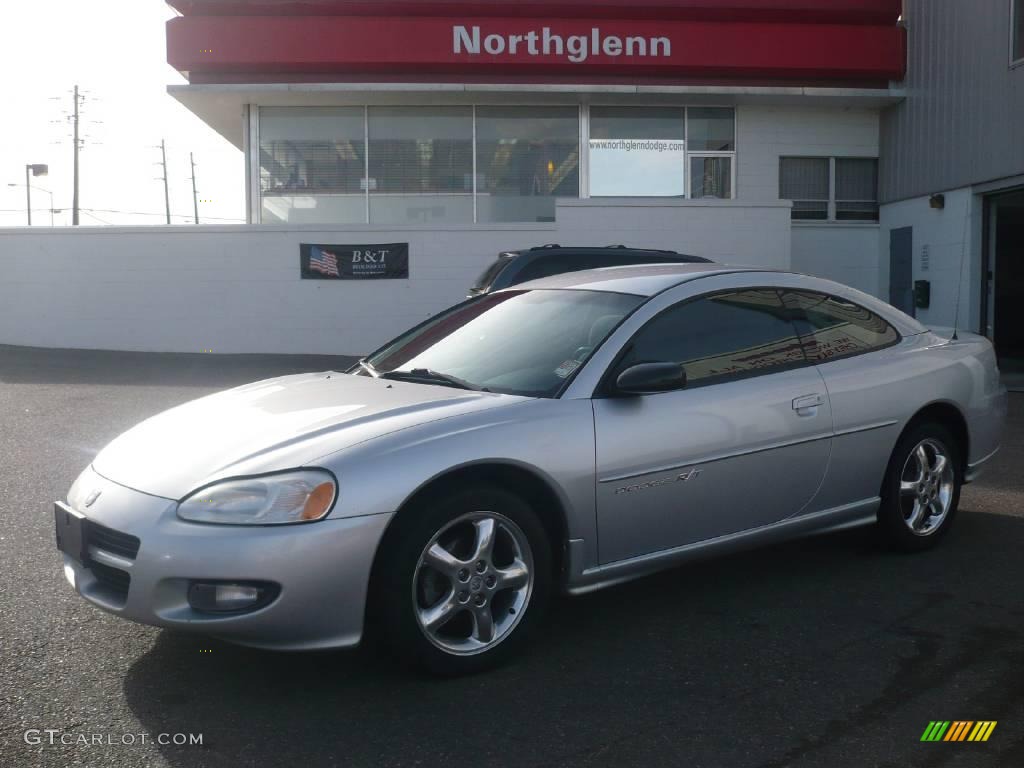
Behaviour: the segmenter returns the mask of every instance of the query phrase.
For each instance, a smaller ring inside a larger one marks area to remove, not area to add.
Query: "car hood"
[[[261,473],[300,466],[361,442],[405,428],[477,410],[486,410],[525,399],[515,396],[326,372],[295,375],[262,381],[204,397],[160,413],[120,435],[101,451],[92,464],[94,470],[110,481],[150,494],[178,500],[200,487],[220,478]]]

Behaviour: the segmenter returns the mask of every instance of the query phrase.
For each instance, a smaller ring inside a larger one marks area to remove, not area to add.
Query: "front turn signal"
[[[317,486],[309,495],[305,503],[301,516],[301,520],[316,520],[321,518],[328,510],[334,498],[334,484],[330,482],[324,482]]]

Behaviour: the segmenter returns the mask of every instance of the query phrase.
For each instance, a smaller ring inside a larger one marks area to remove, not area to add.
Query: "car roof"
[[[766,272],[775,271],[749,267],[731,267],[713,263],[656,263],[658,264],[614,266],[559,274],[514,285],[504,290],[550,289],[593,290],[628,294],[649,297],[680,284],[694,279],[719,274],[742,272]]]

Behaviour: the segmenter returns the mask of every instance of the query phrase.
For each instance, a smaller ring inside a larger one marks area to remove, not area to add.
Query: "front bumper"
[[[356,645],[361,640],[367,589],[373,558],[390,516],[385,514],[292,525],[257,527],[212,525],[184,522],[176,516],[176,501],[131,490],[98,475],[91,468],[82,473],[69,493],[68,504],[98,525],[139,539],[138,554],[133,558],[106,545],[109,535],[90,542],[87,566],[63,554],[65,576],[83,598],[111,613],[144,624],[203,633],[246,645],[285,650],[321,649]],[[282,587],[279,596],[268,605],[250,613],[226,615],[204,614],[192,609],[186,597],[191,580],[274,582]],[[99,490],[93,504],[86,507],[83,500]]]

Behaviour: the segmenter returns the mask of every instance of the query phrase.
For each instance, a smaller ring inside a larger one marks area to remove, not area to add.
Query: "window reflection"
[[[485,222],[555,221],[555,197],[579,197],[579,120],[577,107],[477,107],[477,122],[478,221]]]

